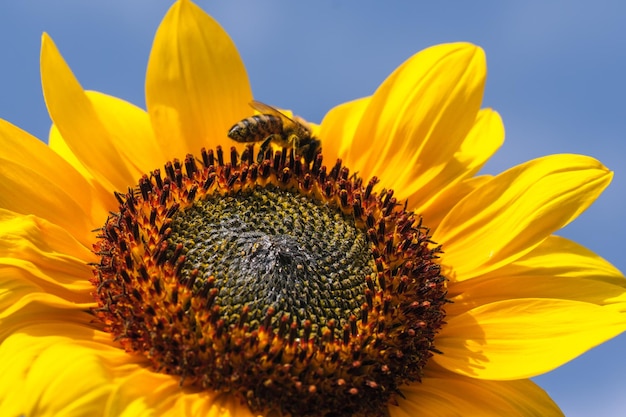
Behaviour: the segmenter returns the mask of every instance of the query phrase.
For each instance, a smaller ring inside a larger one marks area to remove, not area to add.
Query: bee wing
[[[256,100],[254,100],[249,103],[251,107],[261,113],[266,114],[272,114],[281,117],[285,123],[285,121],[292,126],[296,128],[300,135],[303,136],[309,134],[309,130],[308,126],[298,120],[288,116],[281,111],[276,108],[272,106]]]
[[[270,114],[278,116],[292,123],[295,123],[295,121],[281,111],[272,106],[269,105],[256,100],[254,100],[249,103],[252,108],[263,114]]]

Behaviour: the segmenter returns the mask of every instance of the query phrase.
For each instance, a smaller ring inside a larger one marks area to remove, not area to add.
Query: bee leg
[[[311,139],[308,143],[306,147],[306,153],[304,156],[307,163],[307,164],[312,162],[316,157],[316,156],[320,151],[321,153],[321,143],[319,140],[315,139]]]
[[[300,148],[302,157],[303,157],[306,164],[309,164],[311,161],[311,148],[310,144],[306,144],[308,145],[304,145]]]
[[[259,151],[257,158],[257,163],[262,163],[265,158],[267,150],[269,149],[270,145],[271,142],[274,136],[275,135],[270,135],[262,142],[260,146]]]

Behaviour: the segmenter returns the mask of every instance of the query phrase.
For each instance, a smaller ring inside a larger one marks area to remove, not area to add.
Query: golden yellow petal
[[[58,296],[72,303],[93,303],[93,299],[90,294],[93,290],[93,286],[87,281],[88,275],[71,275],[64,271],[60,271],[51,266],[40,266],[32,262],[14,258],[0,259],[0,278],[2,282],[0,291],[15,286],[15,290],[10,291],[10,304],[15,304],[15,300],[35,291]],[[0,309],[6,306],[0,301]],[[76,264],[78,270],[80,265]]]
[[[482,276],[459,282],[452,282],[449,286],[449,297],[453,302],[447,309],[449,315],[457,315],[477,306],[491,303],[502,300],[521,298],[548,298],[572,300],[601,305],[621,304],[617,309],[626,307],[624,300],[626,296],[626,280],[619,270],[597,255],[579,245],[566,239],[551,235],[531,252],[514,262]]]
[[[504,127],[500,116],[491,109],[484,109],[479,112],[474,124],[457,151],[434,178],[408,197],[410,206],[418,213],[424,213],[432,210],[431,205],[440,206],[442,201],[447,202],[448,188],[453,187],[460,181],[470,177],[476,173],[498,149],[504,141]],[[445,214],[446,210],[438,213]]]
[[[135,180],[145,173],[162,166],[165,159],[154,137],[149,117],[145,111],[121,99],[93,91],[85,91],[87,96],[99,118],[107,131],[113,147],[117,150],[119,158],[129,169]],[[49,146],[54,150],[86,177],[93,181],[94,177],[73,152],[60,133],[56,125],[52,125],[49,137]],[[105,202],[113,202],[114,198],[111,190],[106,190]],[[109,208],[117,208],[116,204]]]
[[[102,410],[113,388],[106,367],[90,349],[74,345],[72,341],[65,338],[55,337],[38,338],[26,333],[15,333],[0,345],[0,370],[3,376],[0,380],[0,408],[6,416],[91,416],[102,415]]]
[[[357,166],[352,165],[352,161],[347,158],[353,145],[353,140],[355,132],[366,108],[369,104],[371,99],[369,96],[339,105],[330,110],[325,116],[320,127],[319,137],[322,142],[322,149],[325,160],[328,165],[332,165],[337,158],[341,158],[347,167],[353,170],[358,170]]]
[[[95,307],[95,303],[90,303],[78,304],[69,302],[55,295],[41,292],[30,292],[17,299],[0,313],[0,319],[2,326],[0,326],[0,341],[14,333],[18,332],[25,327],[31,324],[37,324],[48,321],[71,322],[87,325],[94,320],[92,316],[85,313],[90,307]],[[8,298],[14,298],[12,293],[9,293]],[[8,288],[9,292],[16,288]],[[5,300],[3,296],[3,305]]]
[[[531,381],[527,380],[505,381],[488,381],[465,377],[449,373],[440,373],[434,376],[426,375],[421,382],[402,387],[401,391],[405,397],[398,400],[399,406],[389,406],[390,417],[407,417],[420,416],[439,417],[462,416],[470,417],[537,416],[547,417],[563,415],[559,408],[543,390]]]
[[[229,394],[221,394],[188,386],[181,387],[179,378],[154,372],[138,363],[129,363],[123,366],[116,366],[111,370],[115,375],[116,390],[112,395],[107,405],[106,415],[134,417],[143,413],[163,417],[169,416],[174,417],[182,416],[197,417],[217,416],[215,417],[252,417],[252,414],[246,406]]]
[[[578,301],[530,298],[499,301],[477,307],[457,316],[448,316],[446,325],[436,339],[437,348],[444,353],[431,358],[435,363],[452,372],[481,379],[506,380],[529,378],[552,370],[626,330],[626,315],[610,308]]]
[[[131,170],[121,158],[105,122],[101,120],[97,111],[59,52],[49,35],[44,34],[42,38],[41,57],[41,73],[42,87],[49,114],[71,151],[89,171],[95,180],[102,184],[103,188],[111,190],[124,190],[137,179],[137,174]]]
[[[525,276],[481,277],[450,285],[450,298],[454,303],[447,308],[449,315],[458,315],[475,307],[503,300],[522,298],[548,298],[580,301],[600,305],[609,305],[619,303],[618,309],[626,309],[624,302],[626,295],[626,282],[621,286],[578,277],[529,275]]]
[[[526,255],[496,271],[486,276],[526,276],[530,275],[546,277],[557,276],[583,278],[602,281],[622,286],[626,284],[624,276],[619,270],[597,254],[573,241],[556,235],[551,235],[538,246]]]
[[[84,264],[98,260],[89,248],[90,244],[84,245],[70,232],[59,226],[33,215],[20,215],[0,208],[0,253],[2,257],[13,257],[24,260],[29,260],[39,264],[53,266],[60,269],[59,262],[70,262],[74,264]],[[84,267],[83,272],[91,269]],[[28,247],[35,248],[31,251]]]
[[[93,316],[88,311],[90,307],[94,307],[96,303],[84,304],[79,304],[67,301],[55,295],[38,292],[31,292],[20,298],[13,297],[11,292],[6,297],[16,299],[13,303],[0,312],[0,343],[4,343],[5,339],[16,333],[26,333],[25,329],[32,326],[47,326],[47,334],[53,336],[58,334],[59,328],[52,323],[74,325],[85,327],[90,327],[94,322]],[[106,335],[109,340],[110,336]]]
[[[0,185],[0,206],[20,214],[32,213],[74,231],[81,239],[85,239],[90,226],[89,213],[84,212],[84,208],[70,197],[67,192],[56,184],[54,177],[48,177],[13,161],[0,159],[0,174],[2,178]]]
[[[53,124],[50,129],[48,140],[48,146],[57,154],[73,167],[91,184],[92,190],[92,224],[98,224],[103,223],[108,212],[117,210],[119,204],[115,198],[111,189],[105,188],[105,185],[98,181],[73,153],[58,130],[58,128]]]
[[[38,139],[5,121],[0,119],[0,139],[3,144],[0,154],[0,174],[3,178],[0,182],[0,207],[20,214],[33,214],[57,224],[69,230],[85,243],[93,228],[93,216],[106,217],[106,211],[98,205],[98,201],[93,201],[95,193],[93,187],[73,168]]]
[[[54,124],[52,124],[48,136],[48,146],[56,153],[60,156],[85,178],[91,181],[93,180],[93,176],[89,171],[79,160],[69,147]]]
[[[240,402],[229,395],[215,393],[190,387],[181,387],[179,378],[151,371],[143,358],[131,355],[112,345],[107,334],[83,326],[48,318],[44,324],[40,315],[39,322],[27,323],[20,332],[13,333],[0,346],[0,370],[3,376],[0,382],[0,410],[19,410],[27,415],[47,416],[70,415],[82,416],[103,415],[112,417],[145,415],[160,416],[221,416],[241,417],[253,415]]]
[[[47,320],[75,322],[86,324],[93,322],[93,316],[85,312],[95,304],[90,294],[92,290],[88,280],[91,276],[90,268],[86,264],[86,259],[91,260],[93,255],[64,230],[33,216],[21,216],[5,211],[0,211],[0,299],[0,340],[17,331],[31,323],[41,323]]]
[[[460,173],[452,177],[463,175],[466,177],[471,176],[478,172],[500,147],[504,143],[505,132],[503,123],[499,114],[494,110],[487,108],[479,111],[474,123],[453,160],[449,162],[447,169],[452,169],[456,168]],[[464,168],[458,169],[453,165],[460,164]]]
[[[26,274],[21,274],[19,269],[0,264],[0,314],[20,299],[36,291],[40,291],[40,288],[29,280]],[[0,263],[4,260],[0,259]]]
[[[131,363],[117,369],[115,381],[116,389],[107,405],[106,415],[113,416],[125,416],[132,417],[140,415],[146,415],[165,416],[164,409],[171,409],[177,395],[184,395],[188,393],[187,389],[179,387],[179,381],[174,377],[150,371],[148,367],[143,367],[138,364]]]
[[[62,298],[75,307],[80,303],[93,303],[90,293],[93,288],[88,281],[92,275],[91,268],[86,264],[97,260],[93,254],[65,229],[31,215],[20,215],[4,210],[0,210],[0,291],[6,291],[1,297],[0,305],[4,308],[15,306],[32,293],[35,298],[39,293]]]
[[[452,271],[449,277],[454,280],[464,280],[489,272],[515,260],[531,250],[556,230],[566,225],[588,207],[611,181],[612,173],[598,161],[590,157],[577,155],[553,155],[533,160],[508,170],[469,194],[450,211],[434,233],[434,240],[443,245],[442,263]]]
[[[419,209],[416,213],[422,216],[425,225],[433,231],[438,227],[442,220],[453,207],[466,196],[492,179],[494,177],[487,175],[472,177],[458,182],[451,186],[447,187],[436,197],[423,207]],[[411,210],[416,210],[412,206],[410,199],[407,207]]]
[[[476,120],[482,98],[486,71],[484,51],[473,45],[459,43],[435,46],[420,52],[401,65],[376,91],[362,117],[346,159],[354,166],[358,166],[365,178],[375,175],[382,179],[382,186],[395,189],[398,199],[404,199],[425,187],[441,174],[442,170],[458,150]]]
[[[214,147],[228,139],[226,135],[230,127],[244,117],[252,115],[252,110],[248,104],[253,99],[245,69],[234,44],[228,35],[215,20],[190,1],[177,1],[168,12],[155,35],[146,75],[146,103],[157,139],[164,154],[171,158],[175,157],[182,158],[188,153],[197,154],[201,147]]]
[[[61,308],[80,309],[95,306],[93,299],[89,294],[94,290],[85,277],[69,276],[62,271],[58,271],[52,268],[42,268],[32,262],[9,258],[0,260],[0,277],[3,281],[0,287],[0,315],[4,317],[12,314],[31,303],[40,303]]]
[[[162,168],[164,162],[168,160],[163,154],[155,139],[149,116],[144,110],[124,100],[94,91],[87,91],[86,93],[96,112],[105,125],[107,130],[110,134],[111,144],[118,151],[119,155],[134,176],[133,181],[137,180],[141,175],[156,168]]]
[[[241,401],[228,394],[204,393],[180,395],[175,396],[176,401],[172,408],[168,410],[164,410],[163,416],[175,417],[180,416],[207,417],[247,417],[260,416],[262,415],[252,413],[246,405],[240,403]]]

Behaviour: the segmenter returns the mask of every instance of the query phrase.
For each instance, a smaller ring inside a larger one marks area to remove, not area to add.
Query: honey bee
[[[310,163],[321,149],[321,141],[313,136],[310,129],[303,120],[296,116],[292,119],[274,107],[255,100],[250,103],[251,107],[261,113],[244,119],[232,126],[228,133],[229,137],[235,141],[244,143],[261,142],[257,162],[262,162],[266,151],[272,142],[283,147],[293,147],[296,153],[304,158],[306,163]]]

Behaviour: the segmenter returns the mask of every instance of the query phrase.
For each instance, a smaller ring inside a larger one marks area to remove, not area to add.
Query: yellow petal
[[[33,325],[52,322],[77,324],[87,326],[94,321],[92,314],[85,313],[92,307],[95,307],[95,303],[85,304],[81,304],[71,303],[57,296],[40,292],[34,292],[25,295],[0,313],[0,343],[13,334],[23,332],[24,328]],[[53,334],[54,328],[49,331]]]
[[[42,268],[31,262],[10,258],[8,259],[0,259],[0,279],[2,283],[0,287],[0,311],[6,311],[10,313],[16,308],[33,301],[43,301],[50,300],[54,303],[76,307],[93,303],[93,299],[90,295],[94,288],[87,280],[85,276],[80,277],[68,275],[62,271],[58,271],[52,268]],[[44,294],[41,300],[33,294]]]
[[[142,109],[124,100],[94,91],[87,91],[86,94],[99,118],[104,123],[109,134],[112,144],[118,151],[119,157],[123,159],[127,167],[132,167],[131,171],[136,177],[132,180],[137,180],[142,174],[160,167],[167,161],[156,141],[148,114]]]
[[[22,216],[0,209],[0,340],[31,323],[41,323],[45,320],[74,321],[85,324],[93,322],[93,316],[84,312],[96,304],[90,295],[91,289],[88,280],[92,274],[86,260],[95,260],[93,255],[83,246],[64,230],[35,216]]]
[[[162,374],[153,371],[140,364],[130,363],[112,370],[116,374],[116,389],[107,405],[106,411],[108,416],[134,417],[142,414],[166,417],[177,417],[181,416],[198,417],[253,417],[251,411],[231,394],[221,394],[208,390],[204,390],[190,386],[181,387],[178,377]]]
[[[102,415],[102,410],[113,388],[108,369],[90,349],[75,345],[72,341],[61,337],[36,337],[27,333],[14,333],[0,345],[0,408],[6,416],[93,416]]]
[[[240,400],[236,399],[233,395],[226,394],[206,393],[198,393],[190,395],[176,395],[176,402],[172,408],[160,415],[174,417],[183,416],[206,417],[245,417],[262,416],[259,414],[253,414],[246,405],[242,404]]]
[[[453,302],[447,309],[448,314],[454,316],[477,306],[491,303],[502,300],[521,298],[549,298],[582,301],[599,305],[620,304],[617,309],[626,307],[626,280],[620,271],[594,253],[566,239],[552,235],[536,248],[523,257],[512,263],[485,275],[468,280],[450,283],[449,288],[449,297]]]
[[[25,328],[34,325],[43,325],[53,323],[64,323],[89,327],[94,320],[92,315],[88,311],[90,307],[95,307],[95,303],[85,304],[79,304],[67,301],[53,294],[48,294],[41,292],[28,292],[18,299],[12,291],[16,289],[16,285],[9,285],[2,296],[3,309],[0,313],[0,343],[15,333],[23,333]],[[48,334],[53,335],[57,334],[54,326],[48,328]],[[8,307],[4,308],[7,300],[15,300]]]
[[[471,308],[503,300],[522,298],[546,298],[581,301],[599,305],[621,304],[616,309],[626,312],[626,282],[620,286],[585,278],[573,277],[531,275],[527,276],[482,277],[451,284],[449,297],[453,303],[446,311],[452,316],[461,314]]]
[[[472,177],[456,183],[449,187],[446,187],[437,197],[433,199],[426,205],[415,212],[423,217],[424,224],[434,232],[442,220],[453,207],[466,196],[492,179],[494,177],[487,175]],[[408,210],[416,210],[412,205],[409,199]]]
[[[71,150],[61,135],[56,125],[52,124],[50,128],[48,139],[48,146],[68,163],[72,166],[85,178],[91,181],[93,180],[93,176],[87,168],[82,163]]]
[[[346,158],[353,144],[353,140],[355,132],[360,122],[364,112],[370,102],[371,97],[366,97],[338,105],[330,110],[325,116],[321,124],[319,137],[322,142],[322,149],[326,164],[332,165],[337,158],[341,158],[350,169],[359,169],[355,166],[352,166],[350,161]],[[367,181],[370,178],[363,178]]]
[[[476,120],[482,98],[486,71],[485,56],[480,48],[467,44],[448,44],[433,47],[420,52],[400,66],[379,88],[372,97],[357,129],[347,160],[362,171],[365,178],[375,175],[382,179],[382,186],[396,190],[396,197],[402,200],[428,185],[441,171],[457,151]]]
[[[0,183],[0,206],[19,213],[34,213],[55,223],[70,228],[75,231],[77,235],[84,239],[89,227],[89,214],[67,194],[66,190],[61,189],[55,182],[55,177],[47,177],[38,172],[9,160],[0,160],[0,175],[3,179]]]
[[[25,274],[20,274],[18,269],[3,265],[0,265],[0,314],[20,299],[36,291],[40,291],[40,288],[29,280]]]
[[[92,103],[71,71],[51,39],[45,33],[42,37],[41,57],[41,77],[44,96],[49,114],[71,151],[105,189],[114,190],[125,190],[137,177],[137,173],[132,171],[122,158],[104,123],[100,118]]]
[[[118,151],[119,157],[129,169],[135,180],[145,173],[162,166],[165,160],[153,134],[148,114],[143,110],[121,99],[93,91],[85,91],[87,96],[97,114],[99,119],[106,128],[112,146]],[[53,124],[49,137],[49,146],[70,163],[87,178],[93,179],[92,175],[71,150],[69,146],[59,132],[57,127]],[[107,199],[114,200],[111,191],[107,191]]]
[[[491,109],[484,109],[479,112],[474,124],[457,151],[434,178],[408,197],[410,206],[418,213],[425,213],[432,205],[440,205],[442,201],[446,201],[448,188],[453,187],[460,181],[473,175],[480,169],[502,144],[504,140],[504,127],[500,116]],[[440,211],[442,215],[448,211]]]
[[[547,417],[563,415],[559,408],[541,388],[529,380],[503,381],[492,381],[480,380],[447,373],[434,376],[425,376],[421,382],[400,388],[405,398],[398,399],[399,407],[389,406],[390,417],[407,417],[420,416],[439,417],[462,416],[489,417],[538,416]]]
[[[148,364],[142,357],[129,354],[109,342],[110,335],[72,323],[49,320],[42,324],[40,315],[39,322],[30,323],[12,335],[0,345],[0,371],[3,376],[0,380],[0,408],[5,412],[20,411],[12,415],[60,416],[90,416],[94,415],[135,417],[143,415],[148,416],[232,417],[252,416],[248,409],[231,395],[216,393],[191,387],[181,387],[178,377],[151,371]]]
[[[517,299],[501,301],[480,306],[457,316],[449,316],[446,324],[436,339],[437,348],[444,353],[431,358],[435,363],[452,372],[481,379],[507,380],[533,377],[550,371],[626,330],[626,315],[605,307],[583,302],[557,299]]]
[[[52,223],[32,215],[19,215],[6,210],[0,209],[0,257],[13,258],[32,261],[44,265],[48,265],[60,268],[59,262],[68,262],[74,264],[85,264],[96,260],[94,254],[74,236],[66,230]],[[89,270],[86,266],[82,271]],[[32,254],[29,247],[33,247]]]
[[[504,142],[505,132],[503,123],[499,114],[495,111],[491,109],[481,109],[478,113],[473,125],[462,143],[460,148],[454,158],[448,165],[458,164],[463,168],[459,170],[465,178],[473,175],[481,169],[484,164],[488,161]],[[456,168],[453,166],[447,169],[451,169]],[[453,176],[456,178],[459,174]]]
[[[551,235],[538,246],[526,255],[502,268],[487,275],[488,276],[523,276],[532,275],[546,277],[552,276],[575,277],[602,281],[622,286],[626,284],[626,280],[620,271],[600,256],[586,248],[568,239],[555,235]]]
[[[443,263],[452,270],[451,280],[463,280],[488,272],[513,261],[531,250],[553,232],[569,223],[590,205],[610,182],[613,174],[598,161],[589,157],[577,155],[554,155],[536,159],[508,170],[468,195],[449,212],[435,232],[433,240],[443,245],[444,254],[442,258]]]
[[[89,294],[93,288],[88,281],[92,274],[87,262],[96,262],[95,256],[73,236],[65,230],[55,225],[31,215],[20,215],[0,209],[0,289],[6,290],[10,284],[17,290],[7,295],[6,307],[17,303],[21,296],[37,291],[61,297],[73,303],[94,302]]]
[[[49,150],[47,146],[36,138],[5,121],[0,119],[0,139],[2,146],[0,153],[0,174],[3,178],[0,182],[0,207],[22,214],[34,214],[66,228],[81,240],[86,241],[93,228],[92,215],[106,216],[106,212],[93,201],[94,191],[84,178],[62,159]]]
[[[253,113],[248,103],[253,99],[245,68],[231,39],[218,23],[190,1],[183,0],[175,3],[166,15],[155,36],[146,75],[146,103],[157,139],[165,155],[171,158],[175,157],[182,158],[189,152],[197,154],[201,147],[213,147],[229,139],[226,135],[230,127],[241,119]]]
[[[92,224],[102,224],[108,212],[117,210],[119,204],[110,188],[103,188],[111,184],[103,184],[97,179],[92,174],[73,153],[58,130],[58,128],[53,124],[50,129],[48,140],[48,144],[51,149],[68,163],[86,179],[91,184],[92,190],[92,207],[91,212]]]

